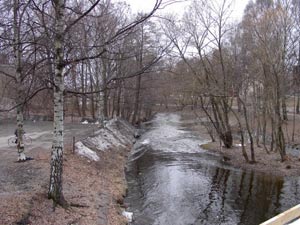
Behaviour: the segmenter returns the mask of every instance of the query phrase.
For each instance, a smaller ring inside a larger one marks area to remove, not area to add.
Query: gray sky
[[[132,9],[134,13],[140,11],[148,12],[152,9],[155,3],[155,0],[124,0],[129,4],[130,4]],[[232,18],[235,20],[241,20],[245,6],[246,6],[249,0],[235,0],[233,3],[234,7],[233,9]],[[180,14],[188,3],[176,3],[174,4],[169,6],[162,10],[162,12],[174,12]]]

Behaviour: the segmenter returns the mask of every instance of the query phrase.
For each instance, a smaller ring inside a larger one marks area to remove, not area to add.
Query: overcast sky
[[[152,9],[155,3],[155,0],[124,0],[129,4],[130,4],[132,9],[134,13],[140,11],[148,12]],[[234,5],[232,16],[233,20],[241,20],[245,6],[246,6],[249,0],[235,0],[234,3],[233,1]],[[184,8],[188,3],[176,3],[174,4],[169,6],[165,8],[162,12],[174,12],[180,14],[181,14]]]

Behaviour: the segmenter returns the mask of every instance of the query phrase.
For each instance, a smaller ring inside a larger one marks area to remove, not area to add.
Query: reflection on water
[[[300,198],[299,187],[299,179],[289,179],[242,171],[231,167],[223,163],[218,156],[197,148],[191,151],[190,147],[195,147],[198,140],[190,134],[177,132],[176,136],[158,132],[160,136],[164,134],[160,139],[154,130],[161,130],[160,120],[156,119],[152,129],[143,136],[149,139],[151,144],[138,146],[139,152],[135,153],[135,160],[129,161],[127,175],[129,192],[126,200],[135,216],[134,225],[183,225],[218,224],[258,224],[279,213],[299,203]],[[179,120],[170,119],[170,114],[162,114],[161,117],[166,117],[162,126],[172,124],[168,131],[175,129],[179,130],[180,126]],[[180,146],[180,151],[173,150]],[[140,151],[140,158],[136,156]]]

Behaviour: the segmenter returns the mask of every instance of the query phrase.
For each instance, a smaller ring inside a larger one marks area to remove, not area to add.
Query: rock
[[[229,161],[231,160],[229,157],[225,156],[223,156],[223,161],[226,161],[224,162]]]
[[[134,134],[134,138],[138,139],[139,137],[140,139],[141,135],[139,131],[136,131]]]

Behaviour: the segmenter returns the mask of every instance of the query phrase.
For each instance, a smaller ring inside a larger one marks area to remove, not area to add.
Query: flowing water
[[[279,213],[299,203],[300,197],[300,179],[276,177],[253,172],[248,172],[234,168],[224,162],[218,154],[201,149],[199,145],[206,142],[199,137],[191,133],[177,114],[158,114],[149,126],[147,131],[136,144],[127,166],[128,195],[125,201],[130,206],[128,210],[134,213],[134,220],[133,225],[167,225],[236,224],[258,224]]]

